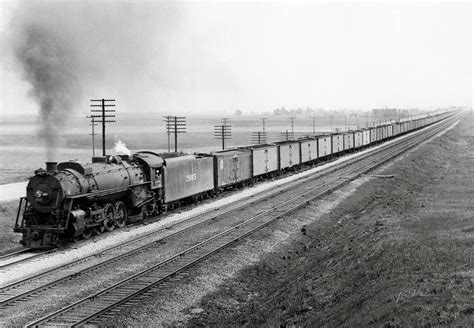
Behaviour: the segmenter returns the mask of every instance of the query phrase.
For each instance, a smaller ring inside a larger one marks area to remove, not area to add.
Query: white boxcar
[[[348,151],[354,148],[354,136],[353,132],[348,132],[350,133],[344,133],[343,136],[343,146],[345,151]]]
[[[344,150],[344,141],[343,134],[332,134],[331,137],[332,150],[332,154],[335,154]]]
[[[370,132],[370,143],[375,143],[377,140],[377,136],[376,129],[377,131],[376,127],[373,127],[369,128]]]
[[[317,140],[315,139],[304,139],[300,140],[300,145],[301,163],[306,163],[317,159],[318,158],[317,147]]]
[[[279,169],[281,170],[292,167],[296,165],[300,164],[300,146],[298,141],[283,141],[275,143],[279,146]]]
[[[331,149],[331,136],[327,135],[327,136],[320,135],[322,136],[317,136],[318,148],[318,159],[323,158],[332,154]]]
[[[252,152],[252,160],[253,176],[255,177],[269,173],[276,172],[278,169],[278,145],[266,144],[264,145],[256,145],[242,148],[249,148]]]
[[[393,128],[394,124],[388,124],[387,127],[387,138],[389,138],[393,136]]]
[[[354,132],[354,148],[359,148],[363,146],[363,131],[359,130],[355,131]]]
[[[401,125],[400,123],[397,123],[393,124],[393,136],[396,136],[400,134],[400,129]]]
[[[370,138],[370,129],[364,129],[362,132],[362,143],[364,146],[369,145],[371,141]]]

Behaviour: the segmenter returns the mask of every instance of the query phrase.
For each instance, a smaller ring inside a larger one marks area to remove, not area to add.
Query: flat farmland
[[[35,169],[43,167],[46,160],[46,151],[44,143],[38,136],[39,123],[22,118],[15,119],[4,119],[0,121],[0,147],[2,151],[0,158],[0,184],[22,181],[30,177]],[[134,118],[130,117],[122,118],[117,118],[117,122],[106,126],[106,144],[107,154],[117,154],[113,149],[116,142],[121,139],[131,151],[146,150],[152,150],[160,153],[168,151],[168,136],[161,116],[153,116],[148,119],[144,117]],[[56,141],[56,156],[55,160],[59,162],[73,160],[88,162],[92,155],[92,143],[91,132],[88,120],[84,118],[75,118],[69,125],[61,130]],[[211,117],[201,118],[188,118],[186,133],[178,135],[178,150],[188,153],[216,151],[221,149],[221,141],[214,137],[214,126],[220,124],[220,117]],[[261,131],[262,127],[259,117],[243,117],[229,120],[232,127],[232,139],[225,142],[227,147],[232,147],[252,144],[252,132]],[[266,126],[269,142],[284,140],[283,132],[291,131],[289,117],[276,117],[267,119]],[[296,119],[294,127],[295,137],[311,134],[313,130],[311,118],[301,118]],[[101,155],[102,149],[101,129],[97,125],[95,143],[96,155]],[[315,125],[317,132],[324,133],[332,130],[326,118]],[[344,128],[344,118],[334,119],[332,129]],[[170,136],[171,151],[174,151],[174,136]],[[347,126],[355,127],[357,122],[349,121]]]

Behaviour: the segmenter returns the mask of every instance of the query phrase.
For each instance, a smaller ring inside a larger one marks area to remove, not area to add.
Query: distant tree
[[[274,111],[274,115],[287,115],[291,113],[289,111],[284,108],[286,107],[281,107],[283,108],[276,108]]]
[[[242,115],[242,111],[239,109],[237,109],[234,114],[236,116],[241,116]]]

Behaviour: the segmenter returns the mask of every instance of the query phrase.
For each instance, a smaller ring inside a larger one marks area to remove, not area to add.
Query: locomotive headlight
[[[46,197],[48,194],[44,192],[40,191],[42,190],[37,190],[35,193],[35,197],[38,198]]]

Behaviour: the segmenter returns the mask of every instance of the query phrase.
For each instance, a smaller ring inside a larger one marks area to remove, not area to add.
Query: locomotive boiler
[[[60,163],[48,162],[45,169],[38,169],[27,185],[26,196],[21,199],[14,231],[22,233],[22,244],[27,247],[35,248],[54,247],[61,243],[64,239],[79,238],[89,238],[93,235],[125,226],[129,216],[148,214],[159,211],[159,205],[161,197],[161,179],[162,159],[154,153],[141,152],[131,157],[127,156],[113,156],[93,158],[92,163],[84,164],[73,161]]]

